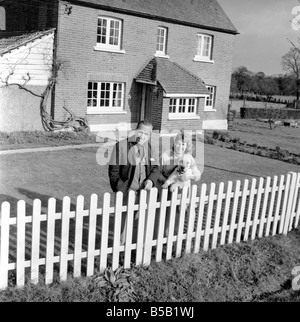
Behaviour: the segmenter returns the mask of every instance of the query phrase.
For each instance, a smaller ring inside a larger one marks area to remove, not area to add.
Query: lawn
[[[20,199],[27,201],[28,205],[32,205],[33,200],[37,198],[41,200],[45,212],[47,204],[47,200],[51,197],[58,199],[58,205],[61,205],[61,200],[66,196],[70,196],[74,205],[76,201],[77,196],[82,195],[86,198],[86,206],[88,206],[90,195],[94,193],[99,195],[100,203],[104,193],[111,192],[108,176],[108,166],[101,166],[96,162],[97,148],[79,148],[74,149],[48,152],[41,152],[6,155],[0,155],[0,171],[1,175],[0,190],[1,190],[0,201],[8,201],[12,203],[14,209],[17,201]],[[240,180],[279,175],[286,175],[289,171],[300,172],[300,166],[285,163],[256,156],[250,156],[246,154],[209,145],[205,145],[205,167],[201,182],[198,184],[206,183],[206,184]]]
[[[299,245],[300,237],[298,229],[286,237],[277,237],[256,242],[229,246],[210,252],[192,256],[161,264],[153,264],[149,270],[133,269],[128,275],[135,277],[131,281],[136,301],[243,301],[288,300],[299,299],[299,295],[282,286],[290,277],[291,270],[300,260]],[[12,205],[12,213],[15,214],[16,204],[19,199],[26,200],[28,215],[32,211],[32,201],[37,198],[42,201],[43,211],[47,211],[47,202],[50,197],[54,197],[58,200],[57,211],[61,210],[63,196],[70,196],[74,208],[78,194],[85,196],[85,206],[88,207],[90,195],[96,192],[99,196],[99,207],[101,207],[103,194],[110,191],[107,165],[102,166],[97,163],[97,147],[79,147],[58,151],[19,153],[0,156],[1,193],[0,202],[9,201]],[[287,174],[289,171],[300,172],[300,166],[230,150],[211,145],[204,145],[205,168],[200,184],[216,183]],[[72,280],[64,285],[56,283],[50,287],[46,286],[33,287],[6,293],[0,293],[0,302],[7,298],[18,301],[32,300],[37,301],[72,301],[76,300],[87,301],[105,301],[117,290],[110,285],[105,290],[97,288],[97,283],[95,279]],[[271,143],[276,136],[275,132],[267,130],[253,127],[254,143],[260,138],[264,146]],[[229,132],[231,136],[247,135],[247,142],[251,142],[251,132],[245,124],[236,122],[234,131]],[[277,133],[278,141],[291,150],[294,145],[282,127],[275,130],[283,132]],[[79,143],[90,143],[85,141]]]
[[[300,128],[294,128],[282,126],[279,126],[273,130],[270,130],[269,125],[265,123],[254,120],[249,120],[236,118],[234,122],[233,130],[226,131],[231,137],[236,138],[234,137],[240,138],[241,141],[246,141],[250,144],[255,144],[266,147],[274,149],[277,147],[279,147],[292,153],[300,154]]]

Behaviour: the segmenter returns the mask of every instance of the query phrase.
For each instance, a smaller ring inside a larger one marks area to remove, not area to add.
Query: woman
[[[162,184],[162,189],[166,188],[165,184],[168,179],[181,162],[185,154],[190,154],[193,161],[191,165],[192,175],[189,179],[195,182],[200,181],[201,177],[201,173],[197,166],[195,161],[192,156],[193,148],[192,137],[183,130],[181,130],[175,138],[174,143],[172,149],[163,153],[161,159],[161,176],[158,181]],[[170,218],[170,207],[168,207],[166,212],[165,233],[168,237],[168,229]],[[180,211],[177,206],[176,214],[175,227],[175,234],[177,233],[178,229]],[[171,198],[172,184],[169,189],[168,200],[172,199]]]
[[[175,138],[172,150],[167,151],[162,154],[161,161],[161,171],[162,177],[161,175],[160,180],[163,184],[167,180],[181,162],[185,154],[189,154],[191,157],[192,163],[190,166],[193,175],[189,178],[195,182],[200,181],[201,177],[201,173],[197,167],[195,160],[192,156],[193,148],[192,140],[191,136],[187,134],[184,130],[181,130]]]

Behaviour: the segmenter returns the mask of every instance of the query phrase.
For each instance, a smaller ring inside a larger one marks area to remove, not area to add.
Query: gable
[[[166,20],[172,22],[195,27],[212,30],[236,34],[238,33],[236,29],[222,8],[216,0],[70,0],[69,2],[80,5],[85,5],[110,11],[121,12],[140,16],[151,19]]]

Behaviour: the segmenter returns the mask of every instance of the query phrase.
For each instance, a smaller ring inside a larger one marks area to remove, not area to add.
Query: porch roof
[[[150,60],[147,64],[142,70],[136,78],[137,82],[156,85],[158,83],[162,86],[166,94],[185,94],[198,95],[200,96],[209,94],[205,84],[200,78],[178,64],[173,62],[168,59],[156,57]]]

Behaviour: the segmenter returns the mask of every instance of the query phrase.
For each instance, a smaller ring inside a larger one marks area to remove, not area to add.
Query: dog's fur
[[[166,181],[162,187],[164,189],[169,188],[167,187],[171,186],[170,189],[172,192],[179,188],[184,189],[182,188],[186,186],[190,187],[191,181],[192,178],[197,177],[198,173],[194,174],[192,169],[191,168],[194,162],[193,158],[190,153],[186,153],[183,157],[179,164],[174,171],[169,177]]]

